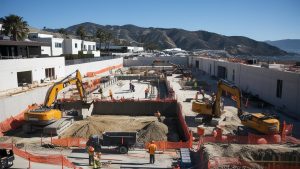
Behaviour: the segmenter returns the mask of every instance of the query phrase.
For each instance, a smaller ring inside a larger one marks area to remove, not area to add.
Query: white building
[[[84,54],[93,54],[95,58],[96,57],[100,57],[100,51],[96,51],[96,42],[79,40],[80,39],[69,39],[57,38],[52,35],[48,34],[38,33],[29,33],[28,38],[35,41],[43,42],[47,42],[51,44],[51,46],[42,46],[42,55],[57,56],[59,56],[65,54],[78,54],[79,51],[83,51]]]
[[[271,64],[270,68],[261,67],[260,65],[251,65],[231,62],[223,60],[218,60],[209,58],[201,57],[190,57],[189,60],[190,64],[212,76],[215,76],[232,82],[244,91],[249,92],[254,95],[256,95],[260,98],[278,107],[282,108],[288,112],[297,113],[300,115],[300,106],[299,102],[300,98],[300,73],[293,72],[280,70],[278,69],[278,65],[272,66]]]
[[[47,42],[51,44],[51,46],[42,46],[42,55],[57,56],[59,56],[63,54],[64,48],[64,39],[62,38],[57,38],[53,37],[53,35],[38,33],[29,33],[28,36],[29,39],[36,41],[43,42]]]
[[[0,77],[4,80],[1,80],[0,87],[1,90],[11,89],[12,88],[16,88],[25,84],[39,83],[43,80],[47,78],[51,79],[60,78],[65,76],[65,59],[62,57],[51,57],[53,58],[47,57],[49,58],[38,58],[16,59],[10,59],[0,60]]]
[[[89,41],[85,41],[77,39],[65,39],[64,42],[64,54],[78,54],[79,51],[83,51],[84,54],[94,54],[94,57],[100,57],[100,51],[98,50],[96,50],[96,42]]]
[[[143,47],[129,46],[123,46],[111,45],[110,44],[109,49],[111,52],[120,53],[139,53],[144,51],[144,48]],[[105,47],[103,44],[101,47],[101,50],[104,50],[105,48]]]

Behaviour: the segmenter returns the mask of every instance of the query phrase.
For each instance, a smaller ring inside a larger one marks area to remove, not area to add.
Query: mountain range
[[[285,40],[270,41],[266,41],[266,43],[271,44],[269,45],[275,46],[279,48],[288,52],[296,53],[300,54],[300,39],[283,39]]]
[[[226,50],[229,54],[236,55],[262,55],[266,56],[275,55],[286,55],[287,52],[276,47],[268,44],[264,42],[260,42],[246,37],[240,36],[226,36],[210,32],[204,31],[190,31],[181,29],[173,28],[155,28],[151,27],[147,28],[140,27],[133,25],[125,25],[121,26],[111,25],[101,25],[89,22],[79,24],[75,25],[65,28],[68,34],[75,35],[76,31],[79,26],[83,26],[85,29],[88,35],[93,36],[97,30],[99,28],[112,33],[115,38],[121,40],[125,41],[133,45],[137,45],[146,47],[154,47],[158,49],[174,48],[177,47],[186,50],[204,49],[209,50]],[[48,31],[54,32],[58,32],[58,29],[45,29]]]

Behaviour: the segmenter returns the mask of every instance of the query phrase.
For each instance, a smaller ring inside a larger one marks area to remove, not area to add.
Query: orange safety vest
[[[149,154],[153,155],[153,153],[154,155],[157,148],[157,146],[156,145],[152,143],[152,144],[149,145]]]
[[[91,146],[89,146],[88,149],[88,154],[90,155],[94,155],[94,148]]]

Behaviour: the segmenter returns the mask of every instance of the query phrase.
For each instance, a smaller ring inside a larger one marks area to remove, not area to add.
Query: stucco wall
[[[93,72],[112,66],[116,66],[122,64],[123,64],[123,58],[118,58],[114,59],[100,61],[87,63],[73,65],[65,66],[65,70],[66,74],[69,74],[77,70],[78,69],[82,74],[86,74],[88,72]]]
[[[55,68],[55,74],[57,78],[64,77],[65,75],[65,61],[63,57],[50,57],[48,58],[36,58],[20,59],[0,60],[0,76],[2,80],[1,79],[0,87],[0,91],[13,88],[17,88],[18,87],[17,76],[17,72],[30,71],[32,71],[32,81],[36,81],[40,82],[41,79],[45,79],[45,68]]]
[[[199,69],[204,71],[208,74],[216,76],[218,71],[218,66],[224,66],[227,70],[227,80],[233,82],[244,91],[250,92],[255,95],[257,95],[262,99],[276,106],[281,107],[285,107],[287,110],[300,115],[300,106],[299,102],[300,98],[300,74],[292,72],[286,72],[274,69],[263,68],[258,66],[248,65],[236,63],[229,62],[220,60],[216,60],[207,58],[193,58],[193,65],[196,66],[196,60],[199,61]],[[280,98],[276,97],[277,80],[283,80],[282,97]],[[234,80],[232,79],[233,69],[235,73]],[[212,68],[210,72],[210,64]]]
[[[170,57],[138,57],[134,58],[124,59],[124,65],[125,67],[136,66],[151,66],[154,60],[160,60],[169,61],[173,63],[182,65],[187,66],[188,64],[188,58],[186,57],[179,57],[174,56]]]
[[[64,39],[60,38],[52,38],[52,56],[61,56],[59,55],[63,54],[64,45],[63,41],[64,43]],[[61,43],[61,47],[55,47],[55,43]]]
[[[11,97],[0,98],[0,114],[1,112],[0,118],[0,122],[1,122],[8,118],[12,116],[14,116],[26,109],[28,105],[30,105],[34,103],[39,103],[37,104],[43,103],[46,93],[49,87],[50,86],[45,86],[47,87],[34,88],[36,89],[32,90],[26,92],[11,96]]]

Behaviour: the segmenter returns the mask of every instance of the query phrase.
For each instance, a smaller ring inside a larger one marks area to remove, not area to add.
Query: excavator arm
[[[239,117],[242,113],[241,105],[241,92],[239,88],[238,87],[223,80],[220,80],[218,83],[218,88],[216,96],[216,99],[214,105],[214,113],[218,118],[221,114],[220,104],[221,102],[221,98],[223,91],[229,93],[231,95],[236,97],[236,100],[238,112]]]
[[[44,104],[44,106],[49,107],[56,101],[59,91],[60,91],[70,85],[75,84],[79,93],[81,100],[84,100],[85,98],[85,91],[82,84],[82,78],[80,73],[79,70],[75,70],[77,71],[73,73],[69,75],[65,78],[60,81],[55,83],[53,86],[48,89],[45,99]],[[75,73],[76,73],[76,76],[74,77],[70,77]]]

